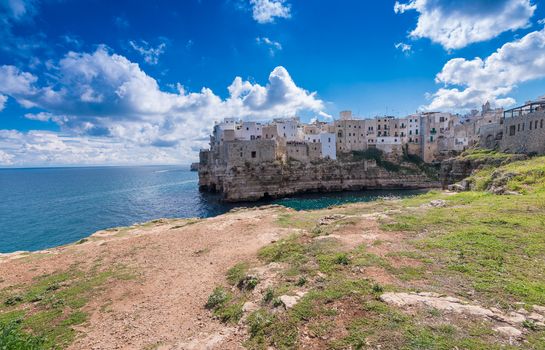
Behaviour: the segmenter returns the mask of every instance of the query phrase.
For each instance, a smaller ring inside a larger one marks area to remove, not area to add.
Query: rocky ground
[[[19,349],[32,348],[109,349],[460,349],[545,349],[545,157],[501,167],[473,175],[476,191],[458,193],[434,192],[412,198],[354,204],[322,210],[298,212],[281,207],[240,210],[210,219],[160,220],[136,226],[102,231],[75,244],[39,252],[0,256],[0,347]],[[484,191],[488,187],[494,187],[499,177],[505,190],[502,195]]]

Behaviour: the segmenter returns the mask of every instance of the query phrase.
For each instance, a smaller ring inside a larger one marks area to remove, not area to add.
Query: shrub
[[[301,276],[297,282],[296,285],[298,286],[302,286],[306,284],[307,282],[307,281],[306,277],[302,276]]]
[[[378,165],[381,161],[383,157],[383,153],[380,149],[374,148],[369,148],[369,149],[361,151],[353,151],[352,154],[352,158],[357,161],[360,160],[375,160]]]
[[[7,306],[12,306],[17,304],[23,301],[23,297],[19,295],[15,295],[6,299],[4,303]]]
[[[263,297],[263,302],[266,304],[272,301],[274,297],[274,290],[270,287],[268,287]]]
[[[372,289],[372,290],[375,294],[379,294],[383,292],[383,287],[381,285],[377,284],[373,284]]]
[[[205,306],[208,309],[215,309],[224,304],[229,300],[229,294],[221,287],[217,287],[209,297]]]
[[[241,290],[252,290],[256,287],[259,282],[259,281],[257,277],[248,275],[244,277],[238,282],[237,287]]]
[[[349,260],[348,255],[344,253],[340,253],[336,255],[334,259],[334,263],[340,265],[348,265],[350,261]]]
[[[241,318],[243,314],[243,308],[242,310],[243,303],[233,303],[228,305],[223,305],[214,311],[214,315],[218,317],[222,323],[237,323]]]
[[[273,320],[273,316],[266,312],[261,310],[259,310],[254,312],[248,317],[247,322],[249,330],[250,336],[253,338],[257,336],[261,336],[265,335],[266,328],[272,324]]]

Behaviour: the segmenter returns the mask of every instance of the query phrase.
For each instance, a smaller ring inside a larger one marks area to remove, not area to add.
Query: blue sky
[[[545,17],[541,1],[521,0],[422,0],[389,1],[213,0],[156,1],[42,0],[0,0],[0,166],[185,163],[196,159],[198,149],[206,146],[208,134],[214,121],[227,116],[264,120],[277,116],[301,115],[306,121],[314,117],[329,121],[341,110],[350,109],[363,118],[388,113],[400,116],[420,110],[468,111],[489,100],[497,106],[511,106],[545,94],[545,34],[541,20]]]

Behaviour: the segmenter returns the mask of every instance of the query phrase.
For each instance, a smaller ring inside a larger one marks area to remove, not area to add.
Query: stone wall
[[[545,111],[539,111],[523,115],[503,119],[503,123],[486,125],[486,127],[481,127],[480,146],[491,149],[497,149],[502,152],[511,153],[535,153],[540,155],[545,154]]]
[[[220,159],[225,159],[228,166],[245,164],[246,162],[258,164],[257,163],[274,161],[276,158],[276,142],[273,140],[249,140],[247,141],[228,141],[223,144],[225,156]]]
[[[330,192],[352,190],[381,189],[413,189],[439,187],[440,183],[420,173],[389,172],[377,166],[374,161],[345,162],[327,161],[316,163],[289,162],[291,163],[272,162],[257,164],[247,164],[243,166],[225,167],[203,166],[199,167],[199,184],[202,191],[221,192],[224,200],[233,202],[242,201],[252,201],[270,197],[274,198],[308,192]]]
[[[302,162],[307,162],[309,161],[308,150],[307,144],[303,142],[297,142],[291,141],[293,142],[287,142],[286,147],[286,161],[291,160],[296,160]]]

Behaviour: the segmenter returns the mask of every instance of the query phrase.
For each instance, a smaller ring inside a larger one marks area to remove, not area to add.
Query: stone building
[[[481,128],[480,139],[479,144],[484,147],[510,153],[526,153],[545,154],[545,99],[541,99],[536,101],[531,101],[522,106],[505,111],[499,122],[491,124]]]
[[[285,146],[286,148],[285,157],[284,161],[287,162],[294,160],[305,163],[319,160],[321,157],[321,153],[322,145],[319,143],[312,143],[297,141],[288,141]]]
[[[264,162],[270,162],[276,160],[276,143],[272,140],[236,140],[234,141],[230,141],[224,142],[222,146],[223,150],[223,158],[227,166],[243,165],[247,162],[256,164]]]
[[[449,113],[435,112],[426,112],[421,114],[420,121],[420,127],[419,129],[421,133],[420,139],[421,151],[421,158],[426,162],[431,162],[444,159],[450,156],[453,150],[449,149],[450,140],[454,134],[454,126],[459,122],[459,118]]]
[[[351,113],[345,111],[340,120],[336,120],[334,123],[336,133],[337,147],[336,146],[337,152],[344,153],[355,151],[359,151],[367,149],[366,124],[367,120],[353,118]],[[346,119],[350,117],[351,119]]]

